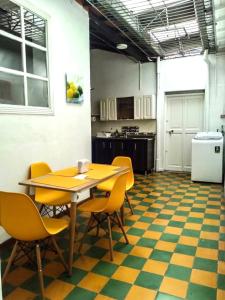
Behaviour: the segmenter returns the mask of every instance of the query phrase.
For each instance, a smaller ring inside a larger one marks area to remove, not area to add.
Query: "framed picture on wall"
[[[79,104],[83,102],[84,100],[83,92],[83,88],[84,84],[83,83],[83,79],[81,76],[71,73],[66,73],[66,102],[69,103],[77,103]]]

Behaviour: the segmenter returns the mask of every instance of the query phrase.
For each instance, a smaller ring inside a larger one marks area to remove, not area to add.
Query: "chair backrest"
[[[51,172],[51,169],[47,163],[43,162],[38,162],[31,164],[31,178],[40,177],[38,176],[43,176]]]
[[[30,168],[31,174],[31,179],[34,178],[41,176],[43,176],[51,172],[53,172],[52,171],[48,164],[44,162],[37,162],[32,164],[31,164]],[[35,191],[35,200],[37,200],[37,199],[48,191],[47,189],[40,188],[36,188]]]
[[[124,201],[125,195],[126,185],[127,177],[128,173],[124,174],[123,174],[117,177],[114,183],[112,190],[108,199],[108,201],[104,210],[108,212],[111,212],[116,211],[120,209]]]
[[[48,236],[49,235],[44,225],[41,217],[38,210],[33,202],[27,195],[19,193],[4,192],[0,191],[0,197],[1,209],[0,213],[1,225],[6,231],[10,235],[14,238],[20,240],[26,241],[37,240]]]
[[[131,188],[134,184],[134,176],[133,172],[132,161],[130,157],[120,156],[118,156],[114,158],[112,164],[114,166],[121,166],[129,167],[130,170],[128,174],[127,175],[127,180],[126,187],[127,190]]]
[[[0,227],[1,225],[1,196],[0,197]],[[0,190],[0,195],[1,195],[1,191]],[[1,298],[0,297],[0,299],[1,299]]]

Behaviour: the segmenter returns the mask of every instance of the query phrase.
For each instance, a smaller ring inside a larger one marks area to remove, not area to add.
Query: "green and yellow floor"
[[[165,300],[187,299],[192,300],[225,300],[225,210],[222,186],[217,184],[206,184],[192,183],[188,174],[179,174],[162,172],[146,176],[136,175],[135,186],[129,193],[135,214],[130,216],[128,207],[126,211],[127,215],[125,228],[130,244],[126,245],[118,227],[113,226],[114,252],[114,261],[110,262],[108,250],[108,240],[102,229],[99,237],[95,237],[95,232],[91,233],[85,241],[81,256],[74,255],[73,277],[68,277],[58,259],[53,253],[47,253],[44,268],[46,295],[47,299],[85,300],[94,299],[100,300],[113,299],[152,300],[150,299]],[[40,299],[38,279],[35,268],[31,267],[26,261],[13,267],[3,287],[4,299],[9,300]],[[68,244],[68,232],[57,239],[66,256]],[[82,232],[86,223],[87,216],[80,214],[78,231]],[[2,267],[4,268],[10,250],[3,250],[2,257]]]

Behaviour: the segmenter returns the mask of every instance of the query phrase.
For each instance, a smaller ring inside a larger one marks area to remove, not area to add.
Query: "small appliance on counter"
[[[82,174],[83,173],[87,172],[89,170],[90,162],[88,159],[81,159],[79,160],[78,161],[78,173]]]
[[[192,140],[192,165],[191,180],[194,181],[210,182],[215,183],[222,183],[223,177],[223,136],[221,132],[201,132],[196,134],[196,136]]]
[[[103,138],[107,137],[111,137],[111,132],[105,132],[101,131],[103,132],[97,132],[96,137],[103,137]]]

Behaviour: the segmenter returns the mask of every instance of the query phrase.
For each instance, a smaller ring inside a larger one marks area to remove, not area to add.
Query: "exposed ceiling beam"
[[[199,26],[200,34],[204,50],[205,49],[209,49],[209,43],[207,37],[206,23],[204,19],[204,18],[201,17],[205,10],[204,7],[204,1],[202,0],[194,0],[194,5]]]
[[[111,44],[107,41],[104,39],[93,33],[91,33],[91,36],[95,37],[95,38],[103,43],[103,48],[106,44],[109,48],[109,49],[113,50],[113,51],[121,54],[125,56],[129,59],[136,63],[140,62],[134,58],[134,57],[126,55],[127,54],[122,51],[118,50],[115,46]]]
[[[215,21],[212,0],[178,0],[172,3],[166,1],[162,1],[162,6],[156,5],[155,0],[146,0],[149,2],[126,0],[115,0],[111,1],[105,0],[77,0],[86,7],[89,6],[90,24],[90,30],[93,34],[91,38],[91,47],[103,49],[107,49],[111,51],[120,53],[116,47],[117,43],[124,43],[128,45],[127,49],[122,51],[123,54],[134,57],[135,60],[142,62],[151,59],[155,59],[159,56],[165,59],[173,53],[175,57],[200,54],[204,49],[208,49],[210,53],[215,53]],[[219,16],[219,23],[220,22],[222,11]],[[141,6],[142,2],[146,9]]]
[[[99,37],[101,35],[103,39],[109,43],[114,49],[116,51],[125,55],[129,55],[133,57],[134,57],[137,62],[142,61],[140,62],[148,61],[141,51],[137,48],[133,46],[128,39],[121,35],[121,33],[116,30],[105,25],[105,22],[101,21],[95,16],[91,13],[90,14],[90,23],[91,31]],[[123,43],[128,44],[128,48],[127,49],[123,51],[118,51],[117,47],[115,46],[119,43]]]
[[[86,0],[74,0],[85,8],[89,12],[90,22],[90,33],[91,35],[90,40],[90,44],[91,48],[112,51],[116,53],[119,53],[126,56],[136,62],[144,62],[149,61],[148,59],[140,49],[139,45],[135,46],[134,44],[130,42],[130,39],[123,35],[122,35],[120,30],[109,20],[105,18],[103,14],[99,11]],[[121,51],[116,48],[116,43],[124,43],[128,44],[128,49]]]
[[[111,23],[113,27],[114,27],[126,38],[138,49],[145,55],[147,60],[150,56],[157,56],[158,54],[151,46],[146,43],[144,44],[142,43],[134,29],[128,24],[124,27],[120,22],[121,18],[117,12],[111,7],[110,6],[106,9],[101,9],[101,10],[96,6],[93,4],[91,0],[87,0],[88,3],[92,6],[107,19],[109,23]],[[111,17],[110,18],[106,12],[106,11],[111,14],[110,15]]]

